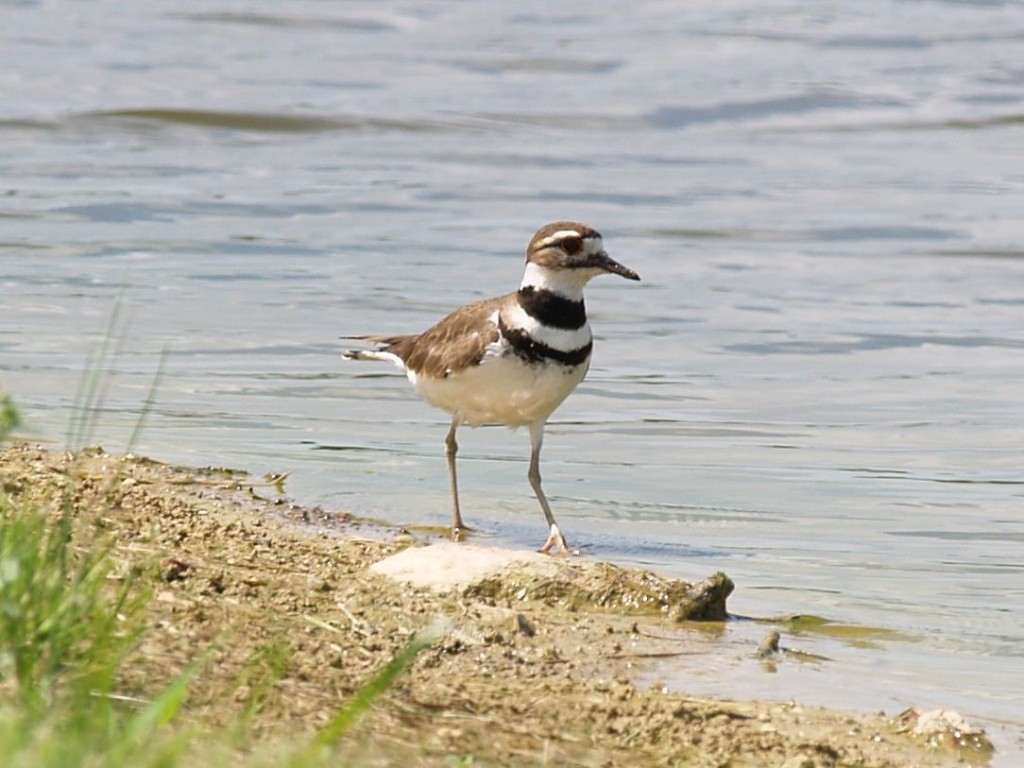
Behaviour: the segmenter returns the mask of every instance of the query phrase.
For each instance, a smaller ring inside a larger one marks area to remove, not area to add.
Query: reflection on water
[[[699,4],[681,11],[644,3],[620,14],[586,5],[493,7],[377,4],[361,9],[300,2],[271,15],[218,5],[187,15],[167,3],[115,4],[42,19],[30,3],[9,8],[0,156],[5,171],[0,253],[0,379],[22,405],[31,434],[61,441],[80,371],[119,294],[127,315],[98,437],[111,450],[126,442],[165,348],[167,373],[140,449],[169,461],[292,472],[288,489],[296,498],[392,521],[443,524],[449,512],[441,446],[447,419],[418,401],[398,372],[343,363],[341,334],[415,332],[462,303],[515,288],[527,239],[541,223],[562,217],[586,220],[603,231],[609,251],[645,276],[629,293],[595,281],[587,295],[596,337],[591,375],[555,416],[545,443],[545,485],[569,539],[586,553],[693,577],[722,568],[739,584],[732,608],[743,615],[806,613],[901,633],[860,648],[831,638],[803,637],[807,651],[831,658],[812,672],[762,678],[744,664],[698,679],[677,668],[679,685],[729,695],[764,695],[875,709],[943,706],[1024,728],[1022,446],[1024,357],[1019,161],[1024,69],[1016,65],[1024,12],[1014,4],[876,4],[869,15],[840,5]],[[545,531],[526,479],[526,433],[482,428],[461,435],[466,519],[491,540],[532,546]],[[736,652],[759,639],[736,625]]]

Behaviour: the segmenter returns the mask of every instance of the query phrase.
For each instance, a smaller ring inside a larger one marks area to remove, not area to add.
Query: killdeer
[[[532,446],[528,478],[550,529],[541,552],[569,550],[542,489],[539,462],[546,420],[585,377],[591,360],[592,335],[585,312],[583,289],[590,279],[607,272],[638,281],[638,274],[611,258],[604,250],[601,234],[585,224],[561,221],[543,226],[528,243],[524,278],[517,292],[465,305],[419,335],[346,337],[375,343],[375,349],[346,351],[345,359],[390,361],[403,370],[419,395],[429,403],[448,412],[452,418],[445,445],[452,504],[452,529],[457,540],[465,529],[460,510],[456,470],[456,430],[462,423],[473,427],[489,424],[528,426]]]

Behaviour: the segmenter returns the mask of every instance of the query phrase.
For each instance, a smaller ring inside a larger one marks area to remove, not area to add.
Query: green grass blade
[[[128,751],[150,742],[178,713],[183,703],[191,682],[208,662],[211,654],[207,653],[184,670],[162,690],[157,697],[131,718],[126,725],[115,749]]]
[[[111,309],[103,335],[99,343],[92,349],[80,379],[74,402],[74,412],[70,421],[68,439],[68,450],[76,451],[85,445],[93,433],[109,382],[109,376],[104,374],[103,365],[110,357],[120,319],[122,302],[118,295]]]
[[[7,435],[14,431],[21,423],[20,415],[8,393],[0,391],[0,440],[4,439]]]
[[[325,749],[335,744],[358,719],[368,712],[376,700],[393,687],[397,679],[409,668],[420,653],[431,646],[444,632],[443,628],[435,625],[413,637],[409,644],[395,655],[393,659],[373,678],[316,734],[308,745],[292,758],[291,766],[303,766],[315,762]]]
[[[126,453],[132,453],[148,417],[154,407],[159,388],[164,376],[166,359],[169,351],[165,346],[161,353],[157,369],[132,433],[126,447]]]

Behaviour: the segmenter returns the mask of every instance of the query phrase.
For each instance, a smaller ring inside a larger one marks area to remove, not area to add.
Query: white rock
[[[937,709],[920,714],[912,734],[928,736],[943,733],[952,733],[957,737],[980,734],[985,732],[972,726],[959,713],[953,710]]]
[[[371,572],[404,582],[441,591],[465,587],[487,577],[501,572],[513,566],[528,567],[531,572],[552,573],[558,568],[552,557],[531,551],[514,550],[452,542],[443,542],[423,547],[411,547],[397,554],[374,563],[370,568]]]

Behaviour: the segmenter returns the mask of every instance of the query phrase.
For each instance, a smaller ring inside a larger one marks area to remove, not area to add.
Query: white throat
[[[602,271],[598,269],[557,269],[538,265],[532,262],[527,262],[523,279],[520,287],[531,287],[550,291],[572,301],[581,301],[583,297],[583,290],[587,282]]]

